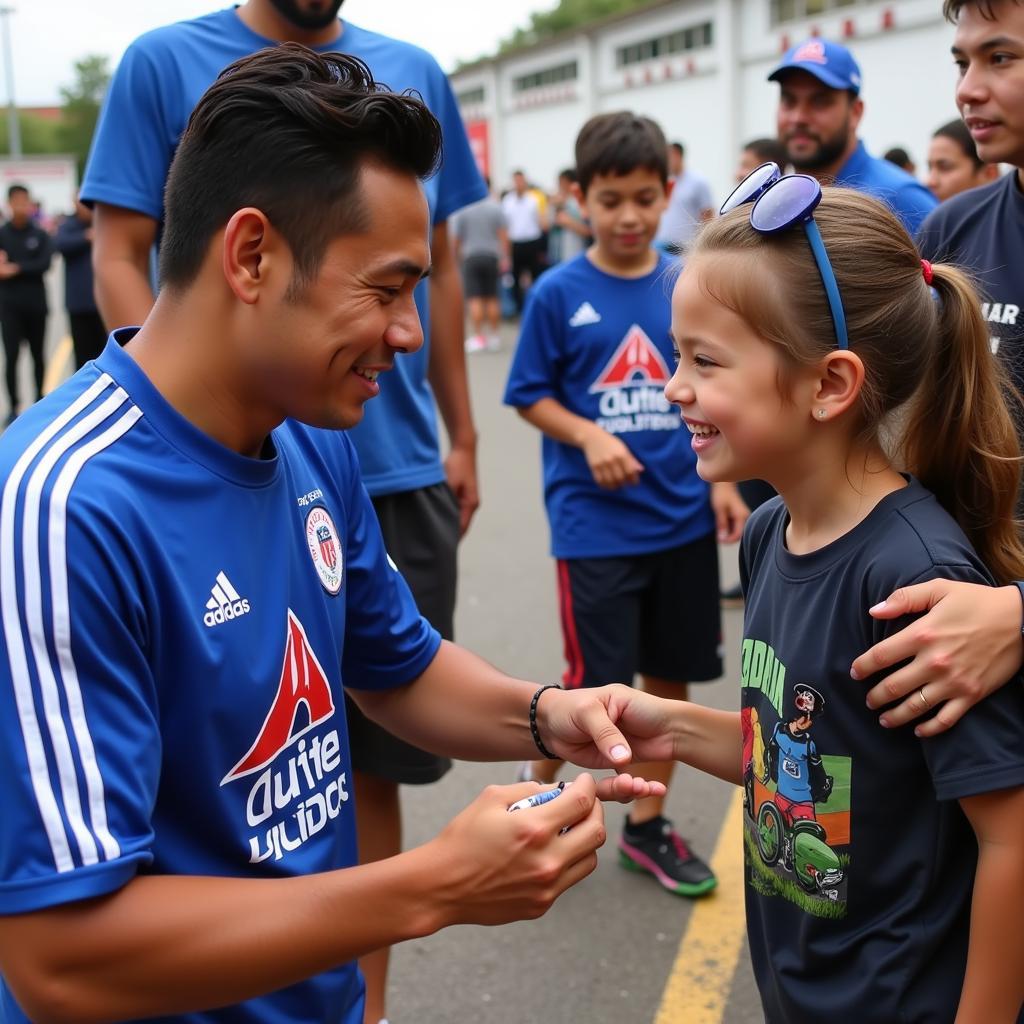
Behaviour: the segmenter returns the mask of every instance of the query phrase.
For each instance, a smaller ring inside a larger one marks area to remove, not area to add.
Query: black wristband
[[[531,733],[536,746],[544,758],[552,760],[561,760],[558,756],[550,752],[544,745],[540,736],[536,718],[539,699],[546,690],[554,688],[561,689],[557,684],[548,684],[540,687],[535,693],[531,701],[529,712],[529,724]]]

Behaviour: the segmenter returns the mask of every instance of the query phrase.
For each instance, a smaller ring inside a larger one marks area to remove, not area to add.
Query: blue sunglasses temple
[[[819,230],[813,218],[809,217],[804,223],[804,229],[812,250],[826,294],[833,322],[838,348],[846,351],[849,347],[845,315],[838,285]]]

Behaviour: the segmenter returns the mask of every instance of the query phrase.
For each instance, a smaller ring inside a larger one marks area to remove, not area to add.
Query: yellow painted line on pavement
[[[743,816],[742,789],[736,786],[710,863],[719,883],[713,894],[695,903],[655,1019],[655,1024],[720,1024],[731,989],[745,934],[742,822]]]
[[[57,387],[73,371],[73,367],[67,367],[73,355],[73,346],[71,337],[65,334],[55,348],[46,367],[43,382],[43,394],[47,395]]]

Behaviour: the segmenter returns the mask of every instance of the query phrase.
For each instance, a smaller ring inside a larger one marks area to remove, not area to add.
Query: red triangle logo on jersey
[[[662,354],[639,325],[632,324],[615,353],[590,389],[590,393],[639,384],[666,385],[672,375]]]
[[[260,770],[270,764],[279,753],[316,725],[333,715],[335,707],[329,682],[312,649],[301,623],[292,611],[288,609],[286,641],[281,677],[275,699],[251,748],[222,781],[221,785]],[[300,705],[304,705],[308,721],[301,729],[295,730]]]

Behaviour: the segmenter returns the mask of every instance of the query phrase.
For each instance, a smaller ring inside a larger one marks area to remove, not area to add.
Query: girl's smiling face
[[[698,472],[703,479],[714,482],[759,478],[773,481],[781,467],[791,472],[794,458],[806,444],[810,423],[813,374],[794,367],[784,374],[779,348],[760,337],[742,317],[714,298],[714,282],[718,274],[741,274],[755,270],[747,258],[722,256],[697,258],[689,262],[676,284],[672,304],[672,333],[679,357],[677,369],[665,389],[666,397],[680,408],[682,418],[693,436],[691,444],[698,457]]]

